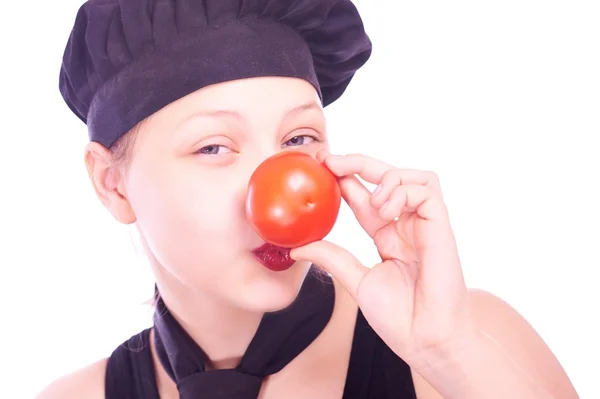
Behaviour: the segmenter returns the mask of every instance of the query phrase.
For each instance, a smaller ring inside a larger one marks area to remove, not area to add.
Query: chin
[[[252,265],[253,271],[240,288],[242,306],[253,311],[262,312],[272,312],[281,310],[292,304],[296,298],[309,269],[311,264],[309,262],[301,261],[295,263],[288,269],[284,271],[271,271],[255,260]]]

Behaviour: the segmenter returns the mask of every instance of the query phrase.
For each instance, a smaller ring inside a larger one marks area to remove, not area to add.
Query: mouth
[[[273,245],[273,244],[266,243],[252,250],[254,257],[264,266],[273,271],[284,271],[291,267],[296,261],[290,257],[290,248],[285,248]]]

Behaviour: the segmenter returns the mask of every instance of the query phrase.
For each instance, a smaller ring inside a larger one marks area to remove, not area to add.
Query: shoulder
[[[514,338],[518,340],[522,338],[522,332],[526,332],[530,337],[534,334],[533,330],[521,315],[517,311],[501,298],[487,291],[479,289],[469,289],[469,305],[471,313],[480,328],[484,330],[488,335],[493,336],[496,341],[501,342],[505,348],[507,344],[514,347],[519,341],[508,342]],[[430,384],[412,369],[412,376],[414,381],[415,389],[419,397],[430,399],[442,399],[442,396],[429,385]]]
[[[513,348],[516,344],[523,349],[527,348],[528,351],[540,351],[537,354],[545,357],[552,356],[541,337],[527,319],[512,306],[503,299],[496,295],[487,291],[478,289],[469,289],[470,306],[472,314],[481,329],[500,343]]]
[[[519,367],[548,392],[552,393],[555,397],[568,398],[575,398],[577,395],[570,380],[558,359],[540,335],[527,319],[505,300],[494,294],[484,290],[476,289],[469,289],[470,309],[473,317],[481,330],[503,349],[506,354],[512,358]],[[418,397],[430,399],[443,398],[421,377],[413,371],[413,377]]]
[[[503,299],[496,295],[486,291],[472,288],[469,292],[471,312],[480,329],[508,355],[520,368],[549,393],[561,398],[573,398],[578,397],[570,380],[559,360],[534,326],[517,310]]]
[[[104,384],[106,371],[106,367],[108,359],[103,359],[96,362],[74,372],[66,375],[54,381],[35,397],[35,399],[68,399],[72,398],[101,399],[105,399],[105,391]]]

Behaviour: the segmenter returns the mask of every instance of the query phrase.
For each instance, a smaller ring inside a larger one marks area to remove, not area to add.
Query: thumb
[[[324,240],[313,242],[301,247],[293,248],[290,252],[290,256],[296,260],[300,260],[309,261],[319,266],[339,281],[355,300],[357,297],[358,288],[363,277],[368,273],[369,269],[360,263],[360,262],[353,254],[337,245]]]

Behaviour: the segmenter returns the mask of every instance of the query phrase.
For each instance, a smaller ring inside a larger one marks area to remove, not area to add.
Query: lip
[[[290,248],[284,248],[268,243],[264,243],[264,244],[252,250],[254,257],[264,266],[273,271],[284,271],[291,267],[296,261],[290,257]]]

